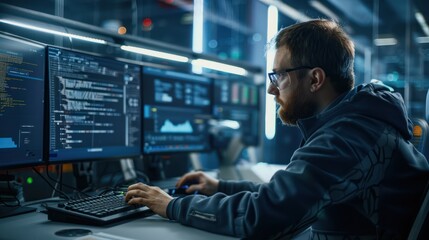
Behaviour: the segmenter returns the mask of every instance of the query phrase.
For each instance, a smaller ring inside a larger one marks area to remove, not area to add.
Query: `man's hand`
[[[167,207],[169,203],[173,198],[161,189],[158,187],[153,187],[142,183],[138,183],[132,185],[128,187],[128,190],[125,196],[125,200],[130,204],[145,205],[157,214],[163,217],[167,218]]]
[[[185,174],[183,177],[180,178],[176,184],[176,188],[185,185],[189,185],[189,186],[186,190],[187,193],[191,193],[197,191],[202,194],[209,195],[207,196],[212,195],[218,191],[219,180],[213,178],[202,172],[193,172]]]

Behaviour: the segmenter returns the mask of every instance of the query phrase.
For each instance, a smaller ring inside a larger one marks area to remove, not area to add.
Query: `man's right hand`
[[[202,194],[207,195],[212,195],[218,191],[219,180],[216,179],[209,176],[203,172],[192,172],[184,175],[184,176],[180,178],[176,184],[176,187],[181,187],[179,186],[187,185],[189,186],[186,190],[187,193],[191,193],[197,191]]]

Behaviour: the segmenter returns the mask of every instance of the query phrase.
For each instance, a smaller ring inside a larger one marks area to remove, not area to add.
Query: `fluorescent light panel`
[[[204,27],[203,29],[204,23],[204,0],[194,0],[193,23],[193,36],[192,49],[194,52],[201,53],[203,52],[203,45]],[[202,73],[202,67],[194,65],[192,65],[192,72],[197,73]]]
[[[203,5],[204,1],[202,0],[196,0],[194,1],[193,26],[193,36],[192,49],[194,52],[201,53],[203,52],[203,23],[204,7]]]
[[[320,2],[313,0],[315,1],[310,1],[310,5],[312,6],[319,11],[332,19],[337,22],[338,22],[338,16],[334,13],[327,7]]]
[[[416,20],[417,20],[421,27],[424,33],[428,36],[429,36],[429,27],[424,17],[420,12],[416,12],[415,15]]]
[[[396,45],[397,43],[397,39],[395,38],[376,38],[378,39],[374,39],[374,44],[377,46],[387,46]]]
[[[238,121],[228,120],[222,120],[217,123],[221,126],[227,127],[233,129],[239,129],[240,127],[240,123]]]
[[[194,65],[219,71],[235,74],[244,76],[248,75],[248,71],[243,68],[231,65],[203,59],[196,59],[191,61],[192,65]]]
[[[125,51],[133,52],[136,53],[153,57],[170,60],[173,61],[184,62],[188,62],[189,60],[190,59],[184,56],[157,51],[139,47],[123,45],[120,48]]]
[[[43,28],[31,25],[9,20],[1,19],[0,18],[0,22],[28,29],[37,31],[56,35],[70,38],[77,39],[90,42],[102,44],[106,44],[107,43],[105,40],[89,37],[74,34],[66,33],[58,31],[45,28]]]
[[[304,22],[310,20],[311,20],[311,18],[295,9],[288,5],[280,1],[274,0],[259,0],[262,2],[268,5],[276,7],[278,11],[282,12],[282,13],[291,18],[295,20],[300,22]]]
[[[417,42],[420,43],[429,43],[429,37],[417,37]]]
[[[265,99],[265,134],[266,138],[270,140],[274,138],[276,129],[276,103],[271,95],[266,94]],[[267,30],[267,43],[274,37],[278,30],[278,8],[272,5],[268,7]],[[273,70],[274,53],[272,49],[268,49],[266,56],[266,70],[270,72],[272,68]],[[266,90],[268,90],[269,82],[266,73]]]

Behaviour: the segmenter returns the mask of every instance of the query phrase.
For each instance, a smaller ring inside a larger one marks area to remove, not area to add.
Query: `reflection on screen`
[[[141,136],[140,127],[141,123],[140,88],[140,66],[128,63],[53,47],[48,47],[49,85],[49,99],[50,126],[49,157],[51,161],[77,160],[99,158],[109,158],[129,156],[135,156],[140,154]]]
[[[239,132],[242,143],[246,145],[257,145],[259,136],[259,102],[258,87],[255,85],[243,80],[239,80],[215,79],[214,84],[214,96],[213,117],[219,120],[232,120],[239,123],[239,127],[236,132]],[[226,140],[219,136],[215,137],[215,145],[221,145],[221,142]],[[230,133],[235,133],[231,129]]]
[[[208,133],[208,120],[211,109],[211,102],[210,79],[202,76],[167,70],[143,67],[144,90],[143,96],[144,102],[144,153],[180,152],[185,151],[200,151],[209,149],[210,145]]]
[[[15,167],[30,164],[32,165],[42,163],[43,153],[43,108],[44,86],[44,67],[45,51],[43,46],[20,40],[6,36],[0,36],[0,145],[0,167]]]

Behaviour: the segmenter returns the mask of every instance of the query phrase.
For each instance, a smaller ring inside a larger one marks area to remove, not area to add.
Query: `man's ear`
[[[317,67],[310,70],[311,78],[311,83],[310,90],[311,92],[315,92],[319,90],[325,83],[326,79],[326,74],[324,70],[321,68]]]

